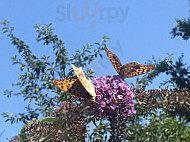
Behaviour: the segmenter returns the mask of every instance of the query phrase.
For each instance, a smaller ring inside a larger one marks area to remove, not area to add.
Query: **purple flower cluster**
[[[96,92],[96,105],[95,103],[96,109],[94,109],[95,116],[98,118],[105,118],[111,116],[116,116],[120,115],[122,117],[127,117],[131,114],[137,113],[136,112],[134,108],[133,97],[133,93],[131,88],[127,85],[125,81],[118,76],[116,76],[116,75],[112,77],[110,76],[96,77],[93,82]]]

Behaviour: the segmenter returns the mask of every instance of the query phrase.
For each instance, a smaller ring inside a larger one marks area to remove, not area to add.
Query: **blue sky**
[[[101,41],[101,37],[105,35],[111,39],[107,44],[108,48],[119,56],[122,63],[125,63],[135,61],[141,63],[143,63],[154,56],[157,58],[164,58],[167,53],[173,53],[176,60],[183,52],[185,61],[190,65],[190,58],[189,41],[185,41],[180,38],[171,38],[170,30],[176,25],[175,19],[187,18],[189,9],[188,5],[188,1],[182,0],[145,0],[141,1],[137,0],[122,0],[116,1],[112,0],[94,1],[96,0],[87,1],[83,0],[71,1],[67,0],[63,1],[50,1],[24,0],[16,1],[8,0],[4,1],[0,0],[0,22],[6,19],[11,21],[11,25],[15,27],[15,35],[26,42],[34,53],[40,56],[44,54],[52,54],[50,49],[35,41],[37,35],[33,26],[38,23],[42,25],[52,23],[55,30],[54,31],[65,43],[65,45],[69,52],[74,52],[75,49],[81,50],[83,45],[90,44]],[[6,36],[0,32],[0,51],[0,64],[1,68],[0,79],[1,83],[0,94],[0,105],[1,103],[0,113],[5,111],[12,112],[23,112],[24,108],[23,107],[28,103],[23,101],[22,97],[13,97],[8,99],[3,95],[3,91],[8,88],[12,89],[16,92],[18,88],[11,87],[12,83],[16,82],[21,73],[18,66],[13,66],[10,57],[16,55],[17,51]],[[98,76],[109,74],[111,75],[116,74],[111,64],[105,54],[103,53],[104,59],[97,59],[90,67],[96,71]],[[17,134],[23,125],[21,123],[12,125],[4,122],[4,118],[0,115],[0,133],[4,132],[0,138],[0,141],[5,142],[7,137],[9,138]],[[157,78],[151,87],[158,87],[158,85],[163,76]],[[135,81],[135,78],[125,80],[129,83]]]

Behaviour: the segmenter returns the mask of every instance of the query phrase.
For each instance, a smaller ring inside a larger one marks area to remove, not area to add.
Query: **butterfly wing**
[[[148,72],[149,72],[157,66],[153,65],[145,65],[134,62],[132,62],[127,64],[126,64],[122,66],[120,74],[121,79],[122,78],[128,78],[136,76],[147,73]]]
[[[105,45],[104,49],[107,55],[113,66],[118,74],[119,74],[122,67],[122,65],[119,59],[116,55],[109,51],[107,47]]]
[[[75,67],[72,63],[71,65],[78,78],[80,82],[86,90],[92,97],[92,100],[95,100],[96,95],[94,85],[92,83],[91,79],[87,76],[85,72],[84,73],[81,67],[79,68]]]
[[[53,81],[54,83],[55,84],[62,90],[66,92],[70,93],[76,96],[79,96],[87,98],[91,98],[91,96],[82,85],[79,80],[77,76],[73,76],[73,77],[66,79],[56,79]]]

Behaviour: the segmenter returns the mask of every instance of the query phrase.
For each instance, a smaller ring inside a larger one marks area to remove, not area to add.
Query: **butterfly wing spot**
[[[64,91],[68,91],[77,80],[76,76],[72,77],[74,78],[64,79],[57,79],[53,81],[54,83],[55,84],[61,89]]]
[[[136,75],[140,75],[146,73],[147,71],[147,70],[146,66],[142,65],[142,67],[141,65],[139,69],[136,69]]]

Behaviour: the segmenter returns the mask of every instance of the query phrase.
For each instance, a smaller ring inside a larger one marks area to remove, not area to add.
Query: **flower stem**
[[[120,130],[119,129],[121,128],[117,127],[121,125],[119,123],[121,122],[117,120],[120,120],[116,117],[118,116],[111,116],[109,120],[110,122],[111,131],[111,135],[109,141],[110,142],[121,142],[120,138],[119,134],[120,136]]]

